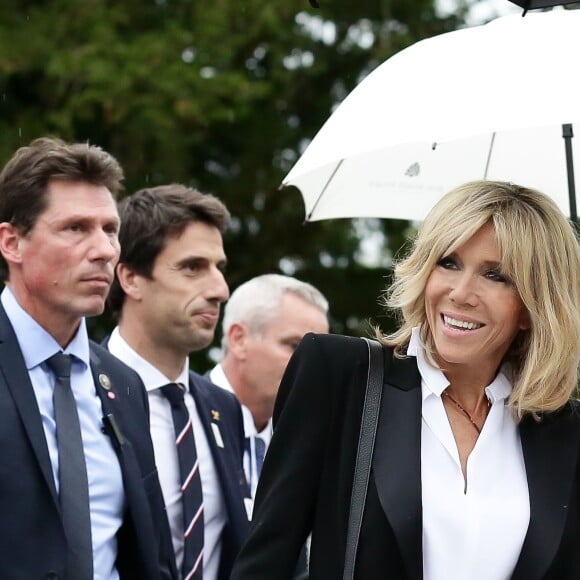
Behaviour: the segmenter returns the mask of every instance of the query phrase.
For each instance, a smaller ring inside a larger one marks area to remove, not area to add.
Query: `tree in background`
[[[442,17],[431,0],[320,0],[320,9],[313,9],[306,0],[3,0],[0,9],[0,162],[4,163],[15,149],[46,133],[70,140],[89,140],[116,155],[126,171],[126,191],[172,182],[182,182],[214,194],[225,202],[235,219],[225,241],[229,261],[228,278],[231,288],[255,275],[268,272],[289,273],[317,285],[331,301],[332,331],[357,335],[367,332],[369,318],[388,329],[391,324],[377,301],[390,276],[390,255],[403,245],[408,223],[382,220],[335,220],[303,224],[304,208],[297,190],[278,191],[279,183],[334,108],[358,82],[386,58],[417,40],[457,28],[463,21],[465,9]],[[361,257],[361,244],[371,232],[381,240],[384,256],[370,267]],[[91,333],[98,339],[110,329],[111,321],[105,317],[93,323]],[[202,368],[208,361],[196,361]]]

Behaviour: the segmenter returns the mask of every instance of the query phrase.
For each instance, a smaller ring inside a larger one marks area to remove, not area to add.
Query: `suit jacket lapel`
[[[216,441],[216,436],[211,427],[211,411],[212,413],[211,403],[208,399],[207,395],[195,382],[194,376],[190,373],[190,391],[195,401],[199,417],[203,426],[211,451],[215,463],[218,468],[218,475],[222,480],[222,463],[218,448]]]
[[[211,398],[204,388],[198,385],[194,375],[190,373],[190,391],[195,401],[199,416],[205,432],[214,462],[230,517],[235,513],[243,515],[245,520],[245,513],[238,509],[236,497],[243,498],[241,487],[246,485],[243,471],[240,467],[240,480],[236,481],[234,477],[235,471],[235,465],[232,460],[235,452],[230,448],[226,448],[228,440],[222,441],[218,447],[217,438],[221,439],[222,435],[220,431],[219,420],[213,421],[212,416],[217,410],[218,414],[221,409],[215,408]],[[212,430],[216,429],[217,433]]]
[[[400,359],[393,358],[386,373],[373,460],[374,477],[380,502],[397,540],[410,579],[422,579],[422,523],[421,490],[421,379],[414,358]]]
[[[55,503],[58,507],[58,499],[47,445],[38,405],[22,353],[18,345],[17,339],[3,307],[0,302],[0,369],[4,377],[6,385],[12,396],[19,413],[30,443],[38,461],[43,476],[49,488]]]
[[[523,420],[520,429],[521,439],[530,496],[530,522],[519,559],[513,576],[514,580],[530,580],[543,578],[556,553],[561,540],[567,515],[567,509],[575,482],[575,473],[580,443],[580,428],[575,414],[567,409],[554,416],[548,416],[538,423],[528,416]]]
[[[122,385],[112,383],[96,352],[91,348],[90,354],[91,362],[91,370],[97,394],[101,402],[103,414],[103,423],[105,431],[109,436],[118,459],[122,474],[125,495],[135,535],[135,541],[139,546],[138,552],[143,560],[143,569],[150,570],[156,570],[159,566],[157,552],[150,547],[157,545],[157,537],[153,528],[150,513],[147,508],[149,504],[143,483],[143,477],[139,463],[132,445],[123,432],[123,418],[120,407],[128,404],[120,402],[121,396],[119,389]],[[148,437],[149,433],[144,433],[144,437]],[[158,522],[159,528],[164,524]]]
[[[393,359],[386,375],[373,461],[373,471],[380,502],[397,540],[410,579],[422,579],[422,517],[421,494],[421,380],[414,359]],[[528,417],[521,422],[520,431],[530,498],[530,521],[527,534],[512,579],[517,580],[538,580],[544,577],[556,555],[563,534],[571,496],[576,481],[575,474],[580,447],[580,426],[574,411],[567,409],[553,416],[547,416],[539,423]]]
[[[107,393],[112,392],[114,395],[114,390],[112,390],[112,386],[108,377],[101,368],[101,360],[91,347],[90,354],[90,366],[97,395],[100,399],[104,418],[105,416],[113,413],[114,409],[111,403],[113,399],[109,399]]]

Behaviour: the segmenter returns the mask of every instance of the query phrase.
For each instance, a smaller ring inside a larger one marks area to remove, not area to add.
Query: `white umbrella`
[[[388,59],[357,86],[329,118],[284,180],[282,185],[294,185],[302,192],[308,221],[345,217],[385,217],[421,220],[442,194],[459,184],[476,179],[501,179],[537,188],[552,196],[566,214],[576,219],[573,158],[580,159],[580,146],[574,138],[563,139],[563,131],[573,133],[575,122],[580,132],[580,10],[555,9],[549,12],[504,16],[484,25],[451,32],[418,42]]]

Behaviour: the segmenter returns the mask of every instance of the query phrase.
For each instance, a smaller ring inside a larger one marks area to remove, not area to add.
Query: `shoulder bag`
[[[366,497],[379,414],[383,387],[384,367],[383,346],[377,341],[364,338],[368,345],[369,363],[367,381],[356,460],[347,531],[347,537],[343,580],[353,580],[356,556]]]

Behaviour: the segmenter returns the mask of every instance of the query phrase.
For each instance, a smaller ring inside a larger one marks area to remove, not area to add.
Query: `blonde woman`
[[[429,580],[580,579],[580,413],[572,398],[580,360],[580,249],[573,229],[555,204],[542,193],[510,183],[482,181],[465,184],[444,196],[426,218],[409,256],[397,265],[387,304],[401,313],[402,325],[392,336],[384,337],[385,375],[380,417],[354,575],[361,580],[422,579]],[[232,574],[232,580],[282,580],[290,577],[305,536],[312,532],[310,575],[311,580],[341,580],[344,563],[347,523],[368,364],[366,345],[358,338],[306,335],[287,368],[275,410],[275,432],[258,489],[252,531]]]

